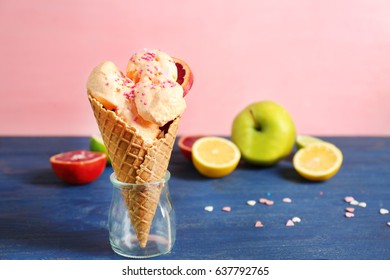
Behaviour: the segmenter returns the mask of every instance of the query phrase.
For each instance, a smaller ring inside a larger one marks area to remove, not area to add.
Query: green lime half
[[[96,135],[91,136],[90,141],[90,150],[93,151],[98,152],[102,152],[106,154],[107,156],[107,163],[108,165],[111,164],[110,157],[109,159],[107,149],[100,134],[96,134]]]
[[[296,144],[298,149],[300,149],[306,147],[311,144],[321,142],[325,142],[321,139],[316,137],[305,135],[298,135],[296,138]]]

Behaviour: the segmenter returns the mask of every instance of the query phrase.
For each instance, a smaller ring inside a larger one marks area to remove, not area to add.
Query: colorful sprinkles
[[[248,204],[246,205],[253,206],[257,203],[256,202],[255,200],[248,200],[246,203]]]
[[[231,210],[232,210],[230,206],[224,206],[222,209],[222,211],[227,212],[231,212]]]
[[[294,222],[290,219],[286,222],[286,226],[288,227],[295,226]]]
[[[271,200],[264,198],[260,198],[259,201],[259,203],[264,204],[268,206],[274,205],[274,201],[272,200]]]
[[[352,218],[356,215],[354,213],[350,212],[345,212],[345,217],[348,218]]]
[[[255,225],[253,226],[257,227],[255,228],[262,227],[264,226],[262,222],[260,221],[256,221]]]
[[[367,202],[360,202],[352,196],[345,196],[343,200],[351,206],[346,206],[344,209],[344,217],[350,219],[356,217],[356,207],[352,206],[357,206],[363,208],[367,207]],[[296,225],[301,222],[301,218],[295,215],[294,217],[287,219],[285,223],[285,227],[291,227]],[[263,197],[258,199],[258,203],[269,206],[274,205],[275,201]],[[253,225],[256,228],[264,227],[263,222],[257,219]],[[388,209],[384,208],[380,208],[378,212],[382,215],[386,215],[390,213]],[[257,204],[257,200],[247,200],[246,203],[247,205],[252,207]],[[231,212],[233,207],[229,206],[224,206],[220,209],[224,212]],[[285,203],[292,203],[292,199],[288,197],[285,197],[280,200]],[[209,205],[204,207],[204,210],[208,212],[213,212],[213,206]],[[390,228],[390,221],[387,221],[386,224]]]

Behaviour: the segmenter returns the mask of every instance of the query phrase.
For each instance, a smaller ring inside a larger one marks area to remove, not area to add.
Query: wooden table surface
[[[196,172],[191,162],[184,158],[175,145],[169,168],[172,174],[170,185],[171,196],[176,212],[177,238],[172,252],[154,259],[296,259],[300,260],[321,259],[390,259],[390,215],[383,215],[378,212],[382,208],[390,209],[390,137],[332,137],[325,139],[337,145],[344,153],[344,162],[338,174],[329,181],[319,183],[309,182],[299,177],[292,167],[291,158],[284,160],[274,167],[260,168],[241,163],[231,175],[220,179],[204,178]],[[88,149],[89,138],[71,137],[0,137],[0,259],[124,259],[112,251],[108,241],[107,218],[112,192],[109,176],[113,169],[108,166],[98,181],[82,186],[69,186],[61,182],[52,171],[49,161],[50,155],[69,150]],[[344,217],[346,207],[351,206],[343,200],[347,196],[353,196],[356,200],[367,203],[367,207],[355,206],[355,218]],[[257,200],[266,198],[275,202],[271,207],[258,203],[252,207],[245,204],[249,200]],[[288,228],[285,222],[295,216],[299,217],[302,221]],[[265,225],[261,229],[253,226],[258,219]],[[203,211],[208,204],[214,207],[214,212]],[[223,206],[231,206],[232,212],[220,211]],[[286,196],[292,199],[291,203],[281,202]]]

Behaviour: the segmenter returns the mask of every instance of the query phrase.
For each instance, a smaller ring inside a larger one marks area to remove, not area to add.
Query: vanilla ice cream
[[[126,77],[111,61],[106,61],[94,68],[88,79],[87,85],[88,93],[97,99],[106,109],[115,111],[118,116],[131,127],[134,127],[139,134],[144,138],[145,142],[150,144],[156,139],[160,132],[160,128],[170,121],[178,117],[184,112],[186,105],[183,95],[183,88],[176,82],[177,78],[177,68],[172,58],[167,54],[157,50],[145,50],[132,56],[128,63],[126,71]]]

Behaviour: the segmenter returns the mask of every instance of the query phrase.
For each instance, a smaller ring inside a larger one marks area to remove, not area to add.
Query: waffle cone
[[[88,96],[100,131],[111,161],[112,166],[118,180],[122,182],[137,184],[158,181],[165,177],[172,151],[178,128],[180,116],[165,126],[155,141],[151,145],[146,144],[143,138],[136,132],[135,128],[130,126],[117,116],[115,112],[105,109],[102,104],[90,95]],[[140,247],[146,246],[151,226],[159,200],[161,191],[164,185],[160,183],[157,187],[144,185],[142,188],[138,187],[131,187],[122,190],[122,195],[126,204],[131,222],[136,234]]]

